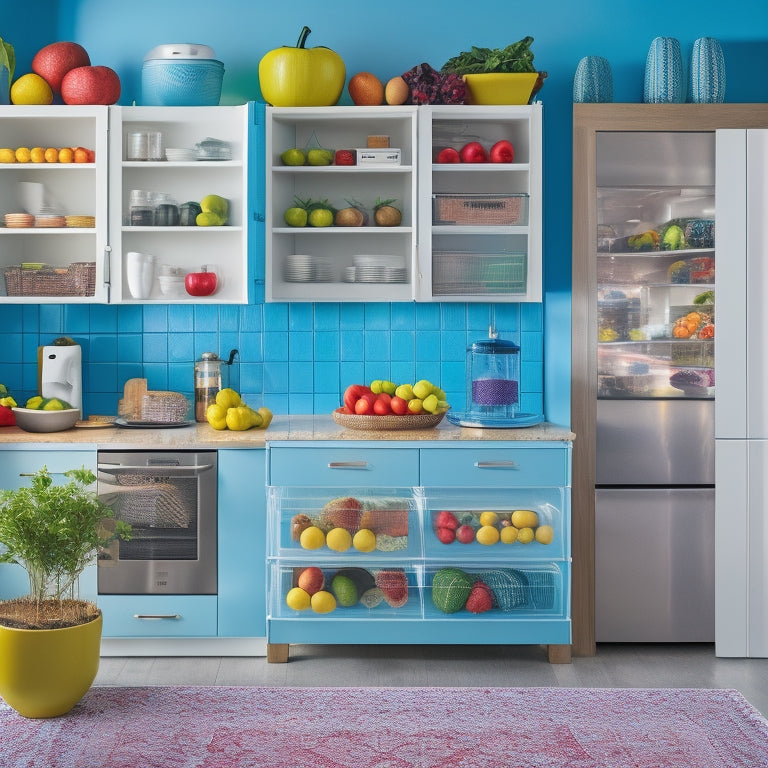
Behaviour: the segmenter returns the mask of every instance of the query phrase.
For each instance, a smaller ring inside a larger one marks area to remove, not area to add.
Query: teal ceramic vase
[[[581,59],[578,63],[574,79],[573,92],[573,102],[578,103],[609,103],[613,101],[613,83],[611,67],[607,59],[599,56],[588,56]]]
[[[693,45],[690,70],[690,98],[693,103],[723,103],[725,99],[726,76],[724,58],[722,48],[716,39],[708,37],[703,37],[696,40]]]
[[[644,103],[681,103],[685,101],[685,80],[683,74],[682,58],[680,43],[676,38],[666,37],[657,37],[652,42],[647,56],[645,72],[643,99]]]

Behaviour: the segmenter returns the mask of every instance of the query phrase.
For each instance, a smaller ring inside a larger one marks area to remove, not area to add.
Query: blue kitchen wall
[[[330,46],[344,58],[348,75],[367,69],[384,81],[425,60],[436,67],[471,45],[501,47],[526,35],[533,35],[537,67],[550,73],[541,94],[544,105],[544,221],[545,299],[542,305],[496,305],[496,321],[502,335],[521,343],[523,409],[544,410],[549,420],[566,425],[570,420],[571,111],[573,72],[584,55],[606,56],[613,69],[615,102],[641,102],[645,58],[652,38],[661,35],[678,37],[686,58],[696,37],[714,36],[723,44],[727,73],[727,102],[768,102],[768,7],[764,0],[743,0],[725,8],[719,0],[646,0],[642,4],[605,0],[522,3],[505,0],[444,0],[438,3],[391,0],[386,4],[293,0],[289,6],[242,0],[213,4],[196,0],[131,0],[44,0],[35,4],[35,25],[30,24],[26,7],[13,0],[0,0],[0,36],[16,45],[19,74],[28,71],[33,54],[53,40],[75,40],[86,47],[93,63],[111,66],[119,73],[123,87],[121,105],[138,100],[142,57],[159,43],[197,42],[212,46],[226,67],[222,104],[260,100],[257,69],[262,54],[279,45],[294,45],[303,23],[313,29],[308,44]],[[36,388],[36,347],[61,334],[73,335],[83,346],[86,365],[86,412],[113,412],[122,381],[132,376],[147,376],[151,388],[191,389],[192,363],[201,351],[240,349],[239,383],[244,394],[281,412],[326,412],[338,403],[339,391],[350,382],[389,376],[394,379],[431,378],[443,385],[457,408],[464,399],[464,346],[487,331],[490,306],[469,304],[255,305],[246,307],[184,306],[0,306],[4,343],[0,348],[0,381],[31,391]]]

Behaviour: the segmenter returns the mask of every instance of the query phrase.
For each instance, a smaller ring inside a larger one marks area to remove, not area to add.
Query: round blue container
[[[142,73],[141,104],[147,106],[216,106],[220,101],[224,68],[223,62],[212,59],[150,59],[143,62]]]

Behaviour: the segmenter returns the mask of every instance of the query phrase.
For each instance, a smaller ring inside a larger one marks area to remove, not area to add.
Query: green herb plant
[[[17,562],[27,571],[30,581],[30,597],[37,605],[45,600],[75,599],[77,579],[99,550],[117,538],[130,539],[130,525],[117,519],[110,526],[114,531],[107,530],[103,523],[105,519],[114,517],[112,510],[100,500],[91,488],[96,479],[94,473],[85,467],[64,472],[68,482],[57,485],[44,465],[32,477],[31,487],[0,491],[0,542],[7,550],[0,555],[0,562]]]
[[[490,48],[473,46],[469,52],[463,52],[447,61],[442,68],[443,73],[454,73],[460,75],[486,73],[520,73],[535,72],[534,62],[534,55],[530,48],[534,37],[526,37],[503,48]]]
[[[8,71],[8,86],[10,88],[15,70],[15,53],[14,48],[11,44],[4,41],[0,37],[0,67],[6,67]]]

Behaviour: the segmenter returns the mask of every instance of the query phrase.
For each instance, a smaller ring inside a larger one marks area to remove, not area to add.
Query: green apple
[[[434,387],[433,392],[440,401],[447,400],[447,396],[445,392],[442,388],[438,387]]]
[[[394,382],[386,380],[382,380],[381,387],[382,391],[390,395],[395,395],[396,390],[396,386]]]
[[[423,400],[432,393],[434,389],[434,385],[427,380],[420,380],[413,385],[413,390],[415,397]]]
[[[334,221],[334,214],[331,210],[323,208],[316,208],[309,213],[308,221],[310,226],[317,227],[327,227],[332,225]]]
[[[433,393],[424,398],[422,402],[422,406],[424,410],[430,413],[436,413],[438,409],[439,402],[437,396]]]
[[[298,207],[291,207],[285,211],[284,217],[285,221],[289,226],[296,227],[303,227],[307,226],[308,216],[306,209]]]
[[[333,160],[333,155],[330,150],[317,148],[315,149],[311,149],[307,154],[307,161],[309,165],[318,166],[330,165]]]
[[[396,388],[395,393],[396,396],[404,400],[409,401],[414,398],[414,394],[412,386],[409,384],[401,384]]]
[[[297,148],[293,148],[285,151],[281,154],[281,159],[284,164],[290,166],[300,166],[305,165],[307,159],[303,151]]]

